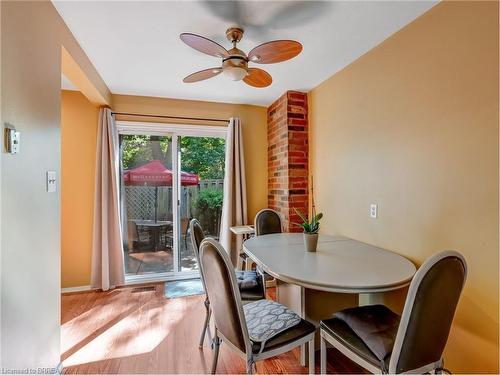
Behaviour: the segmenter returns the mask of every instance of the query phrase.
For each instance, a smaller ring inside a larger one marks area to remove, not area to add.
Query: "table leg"
[[[276,293],[278,301],[291,309],[305,319],[317,325],[321,320],[331,318],[334,313],[348,307],[353,307],[358,305],[358,298],[357,294],[341,293],[332,293],[304,288],[293,284],[288,284],[276,279]],[[306,366],[308,362],[308,358],[306,345],[301,345],[300,358],[300,362],[302,366]],[[315,340],[315,348],[320,348],[320,343],[319,330],[317,330]]]
[[[154,236],[153,234],[154,242],[155,242],[154,249],[155,251],[159,251],[160,249],[160,229],[158,228],[154,228],[153,230]]]
[[[403,309],[405,303],[408,287],[407,287],[396,290],[384,292],[372,293],[364,293],[359,295],[359,306],[379,304],[385,305],[395,312],[401,313]]]

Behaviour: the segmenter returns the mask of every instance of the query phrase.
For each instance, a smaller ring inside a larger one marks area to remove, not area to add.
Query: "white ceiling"
[[[202,0],[191,1],[53,1],[55,6],[113,93],[264,105],[268,105],[287,90],[310,90],[377,45],[437,3],[437,1],[256,1],[226,2]],[[181,79],[192,72],[220,65],[220,60],[191,49],[178,39],[181,32],[191,32],[211,38],[228,48],[229,44],[225,38],[225,30],[232,25],[243,26],[246,32],[239,48],[247,52],[256,45],[275,39],[292,39],[300,41],[304,47],[303,52],[294,60],[272,65],[259,65],[273,75],[273,85],[262,89],[252,88],[241,82],[230,81],[223,75],[198,83],[184,84]]]

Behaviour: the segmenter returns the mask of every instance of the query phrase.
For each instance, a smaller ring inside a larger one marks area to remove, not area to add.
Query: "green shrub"
[[[217,211],[222,208],[223,198],[223,189],[207,189],[200,191],[200,192],[195,204],[196,209],[200,211],[211,210]]]
[[[223,190],[211,188],[200,191],[199,195],[194,204],[196,211],[196,217],[201,223],[206,232],[214,236],[218,236],[223,200]]]

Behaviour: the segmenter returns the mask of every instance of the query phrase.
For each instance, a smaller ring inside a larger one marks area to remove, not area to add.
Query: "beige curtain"
[[[91,282],[92,288],[98,288],[105,290],[124,284],[124,258],[122,246],[122,235],[120,221],[119,194],[119,156],[118,133],[110,108],[101,108],[99,118],[96,160],[96,178],[94,212],[94,225]]]
[[[224,193],[222,213],[220,233],[220,242],[229,253],[234,266],[238,264],[238,253],[241,248],[241,238],[237,238],[235,243],[233,243],[230,228],[232,226],[246,224],[247,216],[246,187],[244,157],[241,124],[239,118],[231,118],[229,124],[227,133],[226,144],[225,176],[224,181]]]

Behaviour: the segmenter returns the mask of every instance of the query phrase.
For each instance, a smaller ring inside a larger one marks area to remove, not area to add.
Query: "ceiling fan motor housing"
[[[223,60],[222,65],[223,73],[233,81],[238,81],[243,79],[248,73],[248,59],[245,53],[239,49],[234,47],[228,51],[229,56]],[[228,33],[230,29],[229,28]],[[229,33],[228,36],[229,39]]]
[[[234,44],[239,42],[242,39],[244,31],[243,29],[236,27],[231,27],[226,30],[226,36],[229,41]]]

